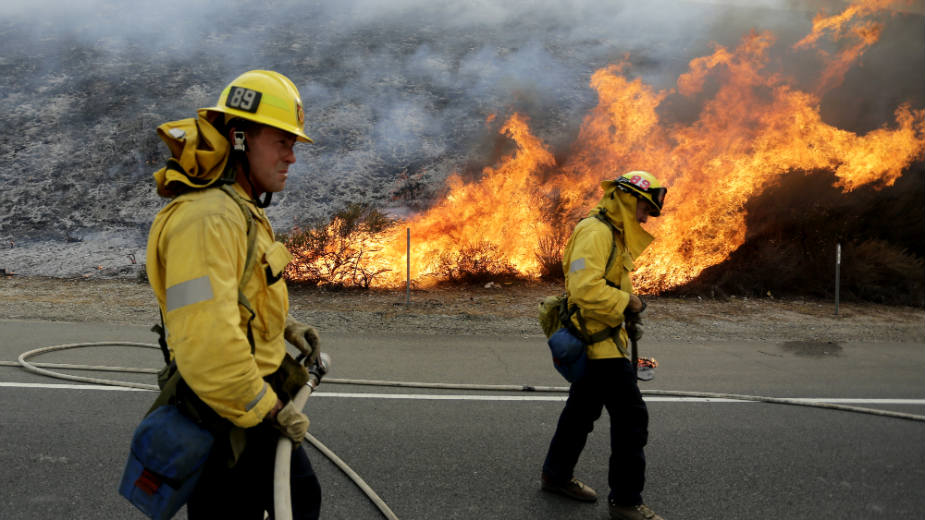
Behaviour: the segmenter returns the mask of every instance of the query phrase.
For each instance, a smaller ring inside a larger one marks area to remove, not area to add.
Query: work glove
[[[630,293],[630,300],[625,310],[626,310],[625,315],[634,314],[638,315],[642,313],[646,308],[646,303],[641,298],[634,294]]]
[[[285,340],[295,346],[300,352],[306,356],[305,366],[310,366],[315,363],[320,353],[320,338],[315,328],[300,322],[291,317],[287,317],[284,333]]]
[[[630,340],[639,342],[643,335],[643,326],[641,320],[638,315],[627,315],[626,325],[625,323],[627,333]]]
[[[310,422],[307,416],[296,409],[292,400],[280,409],[275,418],[278,426],[282,433],[296,444],[300,444],[306,435]]]
[[[627,306],[624,312],[626,330],[630,340],[635,341],[639,341],[643,335],[643,329],[641,317],[641,313],[646,309],[646,302],[634,294],[630,294],[630,302]]]

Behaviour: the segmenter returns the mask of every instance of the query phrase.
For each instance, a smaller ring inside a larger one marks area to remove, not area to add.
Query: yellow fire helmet
[[[645,200],[652,204],[653,209],[649,215],[656,217],[660,215],[663,205],[665,196],[667,192],[667,188],[662,185],[655,176],[648,172],[642,171],[631,171],[614,180],[609,180],[601,182],[601,187],[605,189],[614,186],[625,192],[632,194],[637,198]]]
[[[198,113],[201,118],[213,120],[214,113],[225,114],[226,121],[235,117],[274,127],[297,136],[299,142],[313,142],[304,132],[304,113],[302,101],[298,89],[287,77],[274,71],[252,70],[242,74],[234,79],[222,92],[215,107],[201,108]]]

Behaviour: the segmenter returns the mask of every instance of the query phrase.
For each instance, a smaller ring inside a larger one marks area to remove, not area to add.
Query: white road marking
[[[566,401],[568,396],[564,395],[496,395],[456,394],[412,394],[327,392],[319,390],[312,395],[314,397],[366,398],[375,399],[409,399],[432,400],[460,400],[483,401]],[[925,399],[899,399],[841,398],[793,398],[797,401],[819,403],[862,404],[890,404],[913,405],[925,405]],[[663,396],[643,396],[646,402],[716,402],[745,403],[754,401],[726,398],[677,397]]]
[[[330,392],[319,390],[312,394],[314,398],[349,398],[372,399],[488,401],[566,401],[567,395],[492,395],[478,394],[370,393]],[[797,401],[813,403],[853,404],[907,405],[925,405],[925,399],[873,398],[787,398]],[[0,387],[116,391],[147,391],[141,389],[103,385],[23,383],[0,382]],[[718,403],[748,403],[753,401],[725,398],[679,397],[660,396],[643,396],[646,402],[695,402]]]
[[[141,389],[118,386],[85,384],[55,384],[25,383],[0,382],[0,387],[36,388],[57,389],[84,390],[123,391],[149,391]]]

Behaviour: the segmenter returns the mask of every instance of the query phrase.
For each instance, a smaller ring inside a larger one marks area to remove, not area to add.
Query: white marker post
[[[835,292],[835,315],[838,315],[839,307],[840,278],[841,245],[840,243],[837,243],[836,254],[836,269]]]
[[[411,266],[410,257],[410,227],[406,229],[406,235],[407,239],[406,254],[406,306],[410,305],[410,264]]]

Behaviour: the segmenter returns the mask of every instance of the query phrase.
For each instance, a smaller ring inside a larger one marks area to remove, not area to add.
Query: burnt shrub
[[[570,208],[574,204],[563,197],[559,189],[554,189],[543,195],[542,203],[540,207],[543,221],[551,226],[550,232],[538,240],[535,256],[540,266],[540,278],[547,281],[560,281],[564,279],[564,273],[562,267],[562,259],[564,250],[571,232],[576,223],[581,219],[580,210]]]
[[[479,284],[491,281],[505,281],[517,279],[518,275],[517,269],[504,259],[496,245],[486,242],[482,242],[464,247],[456,251],[446,252],[440,255],[436,263],[436,277],[441,283],[456,284]]]
[[[847,296],[869,301],[884,303],[900,302],[923,305],[921,300],[925,283],[925,261],[900,247],[882,240],[872,239],[859,242],[851,242],[844,247],[841,280],[843,291]]]
[[[562,259],[565,242],[560,235],[550,235],[539,239],[535,255],[540,267],[540,278],[549,281],[559,281],[564,280],[564,274],[562,266]]]
[[[370,265],[367,261],[367,254],[374,251],[369,248],[374,239],[394,223],[392,219],[373,207],[361,204],[352,204],[334,214],[328,223],[317,223],[304,227],[296,227],[290,232],[279,237],[294,258],[285,269],[285,278],[291,282],[336,287],[354,287],[369,288],[378,276],[388,270]]]

